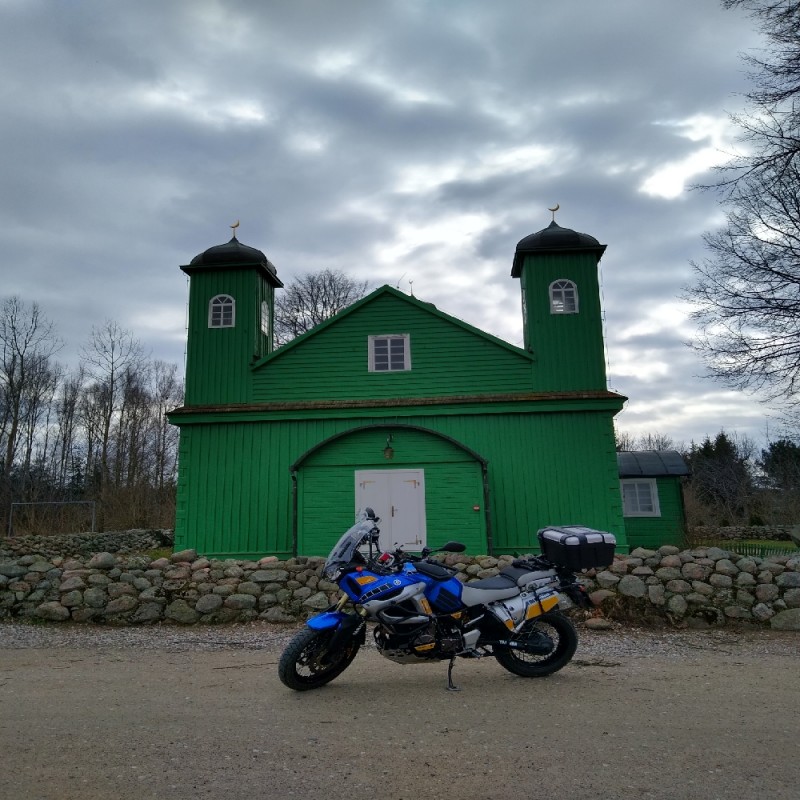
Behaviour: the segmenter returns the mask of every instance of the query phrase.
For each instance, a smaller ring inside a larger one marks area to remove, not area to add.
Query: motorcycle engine
[[[409,632],[398,633],[379,625],[374,631],[374,636],[378,650],[385,657],[397,663],[421,663],[432,660],[447,658],[464,649],[463,638],[457,631],[437,632],[435,624],[431,623]]]

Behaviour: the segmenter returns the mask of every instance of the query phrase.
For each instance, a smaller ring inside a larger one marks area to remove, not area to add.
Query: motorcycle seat
[[[516,579],[502,573],[497,576],[474,581],[467,584],[469,587],[482,590],[487,590],[506,589],[511,585],[516,586]]]
[[[520,589],[516,584],[498,577],[476,581],[463,585],[461,600],[468,607],[485,604],[500,600],[504,600],[519,595]]]
[[[429,577],[439,581],[443,581],[448,580],[454,577],[454,572],[447,570],[444,566],[423,561],[414,563],[415,570]]]
[[[502,569],[500,575],[506,576],[516,584],[521,577],[528,575],[532,571],[512,566],[507,566]]]
[[[505,576],[519,586],[522,587],[534,581],[550,577],[554,574],[549,570],[538,570],[532,571],[527,569],[511,566],[507,566],[502,569],[500,574]]]

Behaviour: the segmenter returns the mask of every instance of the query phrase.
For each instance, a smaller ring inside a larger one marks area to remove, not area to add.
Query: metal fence
[[[96,528],[96,501],[42,501],[38,502],[11,502],[10,507],[7,534],[11,538],[14,534],[14,514],[16,508],[27,507],[36,507],[40,506],[47,507],[58,507],[82,505],[87,505],[91,507],[91,532],[94,533]]]

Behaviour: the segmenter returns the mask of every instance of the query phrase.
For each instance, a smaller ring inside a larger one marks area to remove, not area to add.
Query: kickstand
[[[452,672],[455,661],[456,656],[453,656],[450,660],[448,668],[448,680],[447,691],[452,691],[454,692],[461,691],[460,687],[453,684],[452,677]]]

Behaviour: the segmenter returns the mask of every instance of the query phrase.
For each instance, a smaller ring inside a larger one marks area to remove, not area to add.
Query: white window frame
[[[381,335],[372,335],[368,337],[368,372],[384,373],[406,371],[411,371],[410,338],[410,334],[385,334]],[[389,359],[387,368],[381,368],[376,365],[376,356],[375,351],[377,342],[389,340]],[[393,367],[391,357],[392,343],[403,342],[403,367]]]
[[[262,300],[261,304],[260,323],[260,329],[263,334],[268,337],[270,336],[270,303],[266,300]]]
[[[231,328],[235,327],[236,308],[235,299],[231,296],[227,294],[220,294],[211,298],[208,307],[208,327],[217,329],[220,328]],[[225,323],[225,307],[230,305],[230,321]],[[219,312],[219,320],[215,322],[215,312]]]
[[[549,287],[550,310],[552,314],[575,314],[579,313],[579,296],[577,286],[573,281],[566,279],[559,279],[552,282]],[[573,308],[567,308],[567,294],[571,294]]]
[[[661,517],[657,481],[651,478],[620,479],[620,488],[622,499],[624,517]],[[649,502],[643,503],[640,494],[640,488],[647,487],[650,493]],[[626,496],[626,487],[630,489]],[[645,507],[649,505],[651,509]]]

